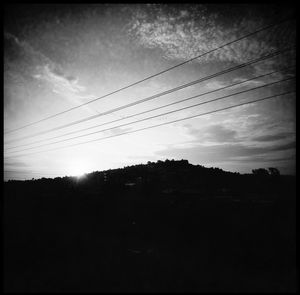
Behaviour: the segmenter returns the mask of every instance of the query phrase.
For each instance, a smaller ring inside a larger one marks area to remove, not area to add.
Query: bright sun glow
[[[73,176],[75,176],[79,178],[83,177],[85,173],[88,173],[88,168],[86,163],[82,161],[75,161],[68,166],[67,170],[67,174]]]

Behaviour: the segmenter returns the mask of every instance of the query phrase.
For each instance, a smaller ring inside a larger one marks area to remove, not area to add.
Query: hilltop
[[[48,193],[53,192],[72,192],[79,191],[84,194],[107,194],[116,196],[121,193],[129,192],[132,194],[139,194],[141,198],[147,195],[153,195],[162,194],[166,195],[175,194],[198,195],[199,197],[220,196],[253,196],[258,194],[275,198],[285,193],[286,189],[295,186],[295,177],[291,176],[282,176],[276,168],[253,170],[253,174],[242,174],[225,171],[219,168],[209,168],[199,165],[192,165],[186,160],[164,160],[166,161],[149,162],[145,164],[134,165],[121,168],[89,173],[80,178],[67,176],[63,177],[34,179],[25,181],[21,181],[9,180],[4,187],[13,189],[22,188],[23,194],[27,189],[32,194],[44,191]]]

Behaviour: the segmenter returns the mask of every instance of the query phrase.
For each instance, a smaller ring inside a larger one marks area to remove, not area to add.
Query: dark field
[[[110,201],[94,196],[83,196],[37,196],[33,198],[13,198],[5,200],[4,243],[5,265],[4,282],[6,291],[22,292],[53,291],[79,291],[83,292],[96,291],[266,291],[296,291],[295,246],[295,208],[292,202],[279,202],[257,203],[249,201],[232,201],[230,198],[192,201],[168,201],[171,196],[144,200]]]

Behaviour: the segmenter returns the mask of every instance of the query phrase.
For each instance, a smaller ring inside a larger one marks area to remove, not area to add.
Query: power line
[[[70,140],[76,139],[80,137],[87,136],[101,132],[102,132],[118,128],[127,126],[133,124],[148,120],[162,116],[168,114],[173,113],[197,106],[226,98],[232,96],[256,89],[264,87],[277,83],[293,79],[294,78],[290,78],[272,83],[265,85],[253,88],[229,95],[228,95],[221,97],[208,101],[200,103],[190,106],[176,110],[165,113],[158,115],[146,118],[128,123],[120,125],[115,127],[102,130],[88,134],[83,135],[74,137],[72,138],[59,141],[52,143],[45,144],[35,147],[33,147],[25,149],[18,151],[10,152],[12,153],[19,152],[23,152],[23,151],[41,147],[53,144],[64,142]],[[85,143],[92,142],[96,140],[86,141]],[[109,138],[113,136],[107,136],[109,137],[103,137],[105,138]],[[287,93],[290,93],[295,91],[291,91]],[[62,147],[59,147],[55,149],[59,149]],[[171,121],[171,123],[177,121],[175,120],[176,121]],[[80,144],[84,144],[82,143],[78,143]],[[79,145],[75,144],[73,145]],[[288,92],[284,93],[285,94]]]
[[[91,116],[63,125],[33,134],[19,138],[9,141],[9,143],[20,140],[41,135],[75,125],[81,123],[97,118],[101,116],[107,115],[112,113],[118,111],[140,104],[171,93],[193,85],[197,84],[216,77],[242,68],[262,61],[279,55],[289,51],[294,50],[291,48],[287,48],[285,49],[276,51],[256,59],[254,59],[236,66],[227,69],[222,71],[217,72],[211,75],[206,76],[196,80],[168,90],[151,96],[145,98],[132,103],[127,104],[120,107],[115,108],[102,113]]]
[[[14,149],[17,148],[34,144],[54,139],[62,137],[80,132],[95,128],[112,123],[120,121],[134,117],[140,115],[147,113],[167,107],[173,105],[187,101],[196,98],[206,95],[238,85],[260,78],[272,75],[272,74],[288,70],[292,68],[294,68],[294,66],[290,67],[286,67],[286,68],[274,71],[254,77],[248,79],[240,82],[235,83],[216,89],[206,92],[190,97],[171,103],[158,107],[148,110],[141,112],[125,117],[118,119],[93,126],[86,128],[85,128],[71,132],[56,136],[46,139],[44,139],[29,143],[17,146],[6,148],[6,150]]]
[[[216,77],[230,72],[250,65],[259,62],[276,56],[288,51],[292,51],[292,48],[286,48],[288,49],[276,51],[270,54],[264,56],[239,65],[205,77],[196,80],[165,91],[140,100],[120,107],[115,108],[105,112],[101,113],[85,118],[63,125],[44,131],[33,134],[35,135],[30,135],[22,138],[22,139],[43,134],[61,129],[94,119],[123,109],[137,105],[145,102],[174,92],[185,88],[205,81]]]
[[[79,143],[73,145],[79,145],[97,141],[109,138],[123,135],[136,132],[153,128],[169,124],[174,123],[185,120],[210,114],[229,109],[249,104],[256,102],[265,100],[273,98],[279,96],[287,94],[293,93],[296,91],[290,91],[275,95],[274,95],[259,99],[249,102],[243,103],[236,105],[228,107],[226,107],[215,110],[200,114],[191,116],[189,117],[179,119],[163,123],[142,128],[120,134],[109,136],[102,138],[91,140],[87,142]],[[65,147],[69,147],[71,146],[67,146]]]
[[[258,33],[269,29],[283,23],[291,20],[295,18],[293,16],[292,18],[288,18],[280,21],[274,24],[267,26],[245,35],[241,37],[208,51],[188,60],[178,64],[174,66],[140,80],[118,89],[102,96],[77,106],[70,108],[66,110],[44,118],[39,120],[20,127],[12,130],[6,131],[5,134],[14,132],[21,129],[31,126],[46,120],[50,119],[79,108],[83,106],[112,95],[139,84],[174,69],[190,62],[206,55],[218,50],[234,43],[249,37]]]
[[[198,117],[210,114],[229,109],[261,101],[288,94],[295,93],[295,91],[287,91],[289,92],[285,92],[278,94],[266,97],[252,101],[243,103],[237,105],[226,107],[211,111],[179,119],[159,124],[146,127],[122,133],[96,139],[84,142],[74,144],[66,146],[55,148],[47,150],[24,154],[6,157],[6,159],[9,158],[13,158],[22,156],[33,155],[33,154],[47,152],[62,149],[71,147],[88,143],[102,140],[110,138],[128,134],[137,132],[157,127],[174,123],[181,121]]]
[[[155,118],[184,110],[195,107],[201,105],[209,103],[229,97],[244,93],[269,86],[274,85],[278,83],[290,80],[294,78],[295,77],[291,77],[289,78],[288,78],[277,81],[259,86],[249,89],[237,92],[238,93],[231,94],[217,98],[208,101],[202,102],[175,110],[160,114],[148,117],[131,122],[123,124],[113,127],[81,135],[70,138],[65,139],[54,142],[44,144],[34,147],[26,148],[22,150],[20,150],[23,151],[33,149],[45,146],[59,143],[69,141],[75,139],[92,135],[102,132],[109,131],[115,129],[120,128],[148,120]],[[13,153],[20,152],[21,151],[11,151],[13,152],[9,152],[9,153]]]

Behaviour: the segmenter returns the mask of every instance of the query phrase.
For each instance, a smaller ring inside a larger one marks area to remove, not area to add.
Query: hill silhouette
[[[216,291],[296,291],[296,205],[295,177],[281,175],[276,168],[253,170],[252,175],[227,172],[217,168],[206,168],[200,165],[193,165],[185,161],[166,160],[116,169],[90,173],[81,178],[71,177],[33,179],[29,181],[9,181],[4,183],[4,290],[10,292],[68,292],[72,291],[89,292],[136,292],[176,291],[189,292]]]

